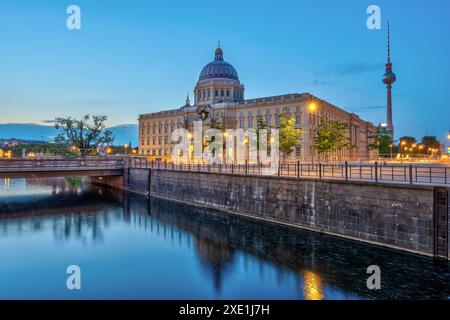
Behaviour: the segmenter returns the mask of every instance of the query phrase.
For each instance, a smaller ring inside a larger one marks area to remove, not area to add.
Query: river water
[[[448,262],[439,262],[428,258],[286,227],[264,223],[216,212],[92,186],[86,180],[58,178],[54,179],[0,179],[0,299],[448,299],[450,278]],[[378,265],[381,271],[381,290],[367,289],[367,268],[371,265]],[[73,265],[80,267],[81,290],[69,290],[65,284],[68,278],[67,267]]]

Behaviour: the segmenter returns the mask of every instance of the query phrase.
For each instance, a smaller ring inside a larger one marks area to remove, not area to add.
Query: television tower
[[[392,64],[390,58],[390,25],[388,20],[387,40],[387,44],[388,54],[385,72],[383,76],[383,83],[385,83],[387,87],[387,122],[386,120],[387,127],[390,132],[391,142],[394,142],[394,130],[392,112],[392,94],[391,96],[392,85],[396,80],[396,76],[392,70]]]

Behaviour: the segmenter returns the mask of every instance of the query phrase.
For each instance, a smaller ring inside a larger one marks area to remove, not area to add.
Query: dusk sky
[[[412,135],[418,138],[428,133],[444,140],[450,128],[450,0],[392,0],[240,1],[174,1],[30,0],[1,0],[0,5],[0,123],[43,123],[62,115],[80,116],[85,113],[108,114],[110,125],[137,123],[138,114],[180,107],[184,102],[187,91],[192,92],[202,67],[213,59],[217,41],[221,41],[225,60],[233,64],[246,88],[245,98],[255,98],[297,92],[309,92],[376,124],[385,121],[386,90],[381,80],[386,62],[386,20],[391,20],[392,64],[398,80],[393,87],[393,107],[396,136]],[[366,8],[371,4],[381,6],[383,30],[368,30]],[[82,30],[66,29],[67,7],[72,4],[80,5],[82,16]]]

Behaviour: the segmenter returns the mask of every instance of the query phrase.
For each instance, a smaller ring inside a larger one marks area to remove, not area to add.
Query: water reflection
[[[73,184],[63,179],[13,181],[7,195],[0,193],[0,257],[6,263],[0,264],[0,298],[155,298],[304,299],[356,299],[365,298],[446,299],[448,295],[449,272],[447,263],[325,236],[222,214],[155,199],[150,199],[100,188],[85,183]],[[65,289],[63,267],[71,263],[79,264],[88,278],[81,292],[74,296]],[[366,267],[373,264],[380,265],[382,272],[382,290],[372,292],[366,288]],[[37,284],[45,283],[47,288],[39,290],[24,280]],[[46,270],[39,281],[34,279],[36,270]]]
[[[322,281],[319,275],[313,272],[309,271],[305,271],[304,274],[304,293],[306,300],[321,300],[324,298]]]

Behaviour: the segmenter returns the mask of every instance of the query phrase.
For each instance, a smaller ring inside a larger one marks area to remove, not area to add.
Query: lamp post
[[[312,124],[313,123],[311,114],[315,113],[317,111],[318,107],[317,103],[313,100],[311,99],[307,106],[308,110],[310,113],[310,127]],[[313,165],[314,163],[315,154],[314,145],[314,135],[313,137],[309,137],[312,139],[311,144],[311,148],[310,148],[312,155],[311,153],[311,158]]]
[[[449,132],[447,136],[447,139],[450,140],[450,129]],[[450,153],[450,145],[447,149],[447,153]]]
[[[421,152],[424,148],[424,146],[423,145],[419,145],[418,150],[419,148],[419,158],[421,158]]]
[[[411,148],[410,148],[412,160],[412,162],[415,157],[415,150],[417,146],[417,144],[413,143]]]
[[[403,150],[406,145],[406,141],[400,141],[399,146],[399,151],[400,155],[401,163],[403,163],[403,151],[405,150]]]
[[[228,134],[225,130],[222,135],[223,135],[223,150],[224,154],[223,159],[224,157],[224,163],[227,164],[228,162],[228,145],[227,147],[226,141]]]
[[[393,156],[393,146],[392,142],[389,146],[390,150],[390,156],[392,162]]]

